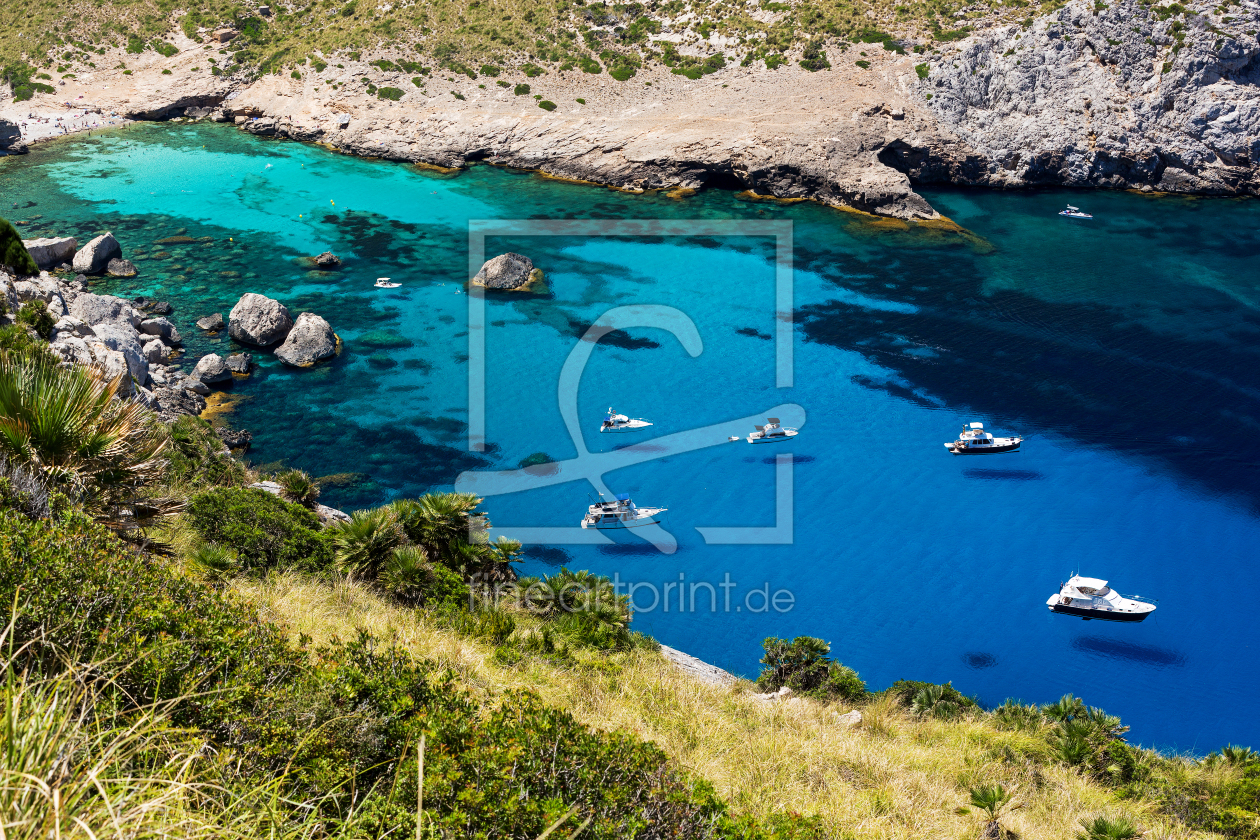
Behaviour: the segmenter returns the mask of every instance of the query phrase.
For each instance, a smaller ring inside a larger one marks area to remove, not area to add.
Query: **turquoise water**
[[[1140,743],[1205,753],[1228,742],[1260,744],[1260,723],[1247,710],[1260,687],[1257,647],[1260,427],[1260,204],[1252,201],[1097,194],[924,191],[929,200],[970,234],[874,222],[814,205],[749,202],[723,191],[689,197],[633,196],[482,166],[452,178],[397,164],[357,160],[295,143],[266,143],[221,126],[178,127],[166,123],[39,148],[24,158],[0,159],[0,209],[32,235],[114,231],[143,273],[133,280],[99,282],[104,291],[172,300],[192,358],[231,343],[198,335],[191,322],[254,290],[327,317],[346,343],[335,362],[296,372],[259,353],[260,371],[231,387],[229,423],[254,431],[253,463],[294,465],[319,476],[353,473],[325,490],[325,501],[351,509],[454,484],[461,471],[511,470],[535,452],[561,461],[577,456],[556,395],[561,368],[586,328],[610,308],[640,303],[674,307],[691,320],[703,349],[696,356],[664,329],[628,328],[596,344],[576,399],[587,448],[598,454],[635,442],[639,463],[607,473],[608,488],[669,509],[663,525],[678,547],[668,555],[630,534],[610,544],[533,546],[524,571],[539,574],[566,564],[644,584],[732,581],[730,612],[699,588],[696,611],[678,609],[676,585],[666,608],[640,588],[636,628],[738,673],[755,674],[764,636],[820,635],[875,688],[899,678],[947,681],[991,704],[1013,697],[1044,703],[1070,691],[1123,717]],[[549,293],[485,301],[485,452],[469,451],[469,422],[480,423],[469,397],[469,219],[604,220],[610,234],[627,220],[660,219],[666,226],[629,226],[638,236],[489,236],[486,251],[520,250],[548,273]],[[799,405],[806,419],[791,445],[792,543],[776,545],[709,545],[696,528],[775,526],[776,448],[724,443],[653,459],[652,439],[761,414],[778,405]],[[1049,615],[1044,600],[1076,570],[1110,579],[1118,590],[1161,599],[1154,618],[1133,627]],[[792,387],[777,387],[774,237],[701,235],[693,220],[792,221]],[[577,525],[592,487],[577,481],[487,498],[485,507],[502,530]],[[1031,436],[1017,455],[954,459],[941,446],[967,420]],[[595,432],[607,406],[655,421],[651,430],[610,439]],[[330,248],[346,261],[339,273],[310,272],[301,258]],[[760,611],[762,586],[793,593],[792,609]],[[1090,223],[1055,216],[1068,199],[1096,215]],[[392,292],[370,288],[379,275],[405,284]]]

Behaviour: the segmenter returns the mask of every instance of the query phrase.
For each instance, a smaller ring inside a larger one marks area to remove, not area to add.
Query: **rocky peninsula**
[[[341,152],[455,169],[479,160],[632,191],[731,187],[782,199],[809,198],[840,207],[917,221],[939,218],[914,187],[938,182],[1008,188],[1053,185],[1217,194],[1256,194],[1260,187],[1256,164],[1260,151],[1260,58],[1255,9],[1075,0],[1041,17],[984,29],[961,40],[929,44],[906,40],[826,46],[822,62],[788,62],[771,70],[760,61],[730,64],[692,79],[663,65],[644,65],[628,81],[572,69],[505,70],[501,77],[426,68],[416,77],[393,47],[329,55],[293,73],[214,75],[206,66],[224,34],[171,32],[169,54],[126,55],[128,69],[82,72],[24,103],[0,103],[0,116],[23,128],[89,109],[103,120],[206,119],[230,122],[258,136],[318,142]],[[115,61],[107,51],[100,67]]]

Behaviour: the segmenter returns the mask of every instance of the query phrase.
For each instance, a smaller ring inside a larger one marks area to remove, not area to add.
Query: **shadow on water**
[[[1039,471],[1015,469],[1011,470],[976,468],[963,469],[963,474],[968,478],[984,480],[1029,481],[1041,480],[1045,478],[1044,474]]]
[[[814,456],[804,455],[798,455],[792,454],[792,464],[805,464],[814,462],[816,460]],[[762,459],[762,464],[773,465],[777,465],[777,456],[771,456]]]
[[[640,541],[635,543],[604,545],[599,546],[600,553],[609,556],[659,556],[660,550],[650,543]],[[676,550],[681,553],[684,547],[681,543]]]
[[[1096,636],[1084,636],[1073,638],[1070,647],[1079,652],[1144,664],[1163,666],[1185,666],[1188,657],[1181,652],[1153,646],[1139,644]]]
[[[1260,333],[1260,316],[1210,288],[1194,290],[1195,307],[1204,318],[1218,315],[1233,328],[1205,330],[1190,335],[1156,332],[1119,309],[1098,303],[1050,302],[1010,289],[985,292],[971,260],[943,261],[910,265],[926,255],[906,252],[898,273],[913,276],[917,285],[912,296],[880,271],[841,253],[814,254],[805,261],[838,284],[885,300],[914,299],[907,311],[876,310],[835,300],[801,307],[796,314],[805,339],[858,353],[909,386],[854,380],[923,405],[920,393],[993,417],[1020,430],[1046,429],[1086,444],[1151,459],[1215,493],[1239,496],[1260,513],[1260,345],[1249,338]],[[906,337],[937,350],[929,356],[903,353]],[[835,277],[836,265],[848,270],[845,277]],[[859,267],[870,279],[855,278]]]
[[[992,654],[983,652],[966,652],[961,657],[964,664],[973,669],[984,669],[996,666],[998,664],[998,660],[996,656]]]
[[[538,561],[553,567],[562,567],[572,562],[573,556],[568,552],[559,548],[537,545],[531,545],[524,548],[522,553],[527,559]]]

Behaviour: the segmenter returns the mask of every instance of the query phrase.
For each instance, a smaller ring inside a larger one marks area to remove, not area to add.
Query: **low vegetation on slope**
[[[237,0],[126,0],[105,5],[101,0],[32,0],[0,5],[0,62],[13,89],[54,84],[58,74],[95,69],[109,48],[173,54],[172,31],[202,42],[220,27],[235,30],[235,38],[210,55],[213,74],[321,72],[330,65],[370,53],[412,77],[439,68],[446,74],[493,77],[505,71],[530,76],[545,72],[606,73],[623,82],[645,63],[661,63],[694,78],[732,62],[761,63],[772,69],[788,62],[812,70],[826,70],[825,46],[860,42],[901,52],[905,46],[952,40],[969,31],[969,24],[1012,21],[1063,5],[1061,0],[974,0],[804,0],[731,2],[727,0],[655,0],[621,3],[562,0],[541,4],[515,0],[441,0],[420,4],[381,3],[374,0],[307,0],[274,4],[260,15],[259,4]]]
[[[1071,696],[1041,707],[1010,702],[988,711],[951,686],[903,681],[874,693],[817,638],[766,639],[759,693],[748,681],[709,686],[674,668],[651,639],[632,631],[630,607],[605,578],[565,569],[545,579],[513,579],[520,543],[488,540],[476,497],[447,493],[402,500],[322,526],[317,484],[296,470],[273,475],[280,495],[250,486],[262,477],[227,452],[208,422],[186,417],[169,426],[139,415],[120,427],[95,398],[116,388],[98,368],[56,366],[35,331],[18,324],[0,327],[0,601],[10,606],[0,645],[5,714],[0,717],[0,836],[18,838],[465,838],[894,838],[953,837],[1107,840],[1260,835],[1260,754],[1231,746],[1202,760],[1164,756],[1127,745],[1122,721]],[[517,595],[493,603],[477,591],[486,582]]]

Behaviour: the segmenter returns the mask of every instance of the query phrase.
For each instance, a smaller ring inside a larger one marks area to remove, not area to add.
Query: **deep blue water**
[[[260,372],[232,387],[231,424],[254,431],[253,463],[295,465],[316,475],[359,474],[325,490],[325,501],[352,509],[453,484],[461,470],[511,470],[534,452],[562,461],[577,455],[556,398],[561,367],[589,325],[616,305],[673,306],[693,323],[703,350],[695,356],[664,329],[628,328],[596,344],[576,398],[586,446],[596,454],[636,442],[639,463],[606,474],[609,488],[670,509],[664,523],[678,550],[665,555],[634,535],[610,545],[533,546],[525,572],[549,572],[564,564],[647,584],[733,581],[730,612],[699,589],[696,612],[663,609],[641,588],[635,627],[717,665],[752,676],[765,635],[820,635],[875,688],[899,678],[947,681],[991,704],[1009,697],[1045,703],[1069,691],[1124,718],[1138,743],[1203,753],[1230,742],[1260,744],[1260,722],[1249,711],[1260,688],[1257,648],[1260,427],[1260,203],[1108,193],[924,191],[927,199],[969,233],[885,223],[812,205],[751,202],[721,191],[678,200],[662,195],[634,196],[481,166],[452,178],[402,165],[359,160],[292,143],[266,143],[226,128],[165,124],[37,148],[29,157],[0,159],[0,209],[32,235],[114,231],[143,273],[135,280],[98,283],[106,291],[171,299],[192,360],[231,342],[198,335],[191,322],[254,290],[327,317],[346,343],[340,358],[312,371],[291,371],[262,354]],[[605,236],[489,236],[486,252],[523,251],[548,273],[549,293],[485,301],[485,452],[469,451],[469,220],[606,219]],[[653,459],[652,439],[759,414],[777,405],[799,405],[806,419],[786,449],[727,443]],[[1075,570],[1161,602],[1155,617],[1135,627],[1049,615],[1044,600]],[[696,220],[792,221],[792,387],[777,388],[774,237],[697,235]],[[487,499],[485,507],[500,528],[575,527],[588,502],[589,485],[577,481]],[[708,545],[696,528],[775,525],[775,453],[792,452],[792,543],[780,545]],[[941,445],[967,420],[1031,436],[1020,454],[956,459]],[[595,432],[608,405],[657,424],[645,432],[610,439]],[[792,592],[792,610],[760,612],[750,589]],[[339,273],[311,272],[301,259],[329,248],[346,260]],[[1055,216],[1068,199],[1096,215],[1090,223]],[[390,293],[370,288],[379,275],[405,284]]]

